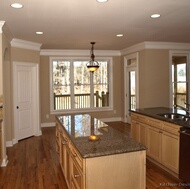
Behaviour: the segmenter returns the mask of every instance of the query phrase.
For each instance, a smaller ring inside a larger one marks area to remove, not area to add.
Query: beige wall
[[[170,90],[169,92],[170,87],[169,80],[169,50],[147,49],[139,52],[139,106],[140,108],[151,107],[169,107],[169,98]]]
[[[55,115],[50,115],[50,90],[49,85],[50,87],[49,62],[49,57],[47,56],[41,56],[40,59],[40,76],[41,96],[41,122],[43,123],[54,122],[55,120]],[[113,57],[113,105],[114,109],[113,111],[95,112],[89,113],[93,116],[99,118],[104,118],[121,117],[121,102],[122,104],[121,95],[121,88],[123,87],[121,81],[122,70],[121,63],[121,57],[119,56],[117,57]],[[46,118],[46,114],[48,114],[51,116],[48,118]],[[115,114],[114,112],[115,109]]]

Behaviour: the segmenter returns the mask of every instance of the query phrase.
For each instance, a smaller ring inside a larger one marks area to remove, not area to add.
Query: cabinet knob
[[[63,140],[62,139],[62,144],[65,145],[67,143]]]
[[[74,155],[72,156],[77,157],[77,154],[75,153],[72,154]]]
[[[79,174],[75,174],[74,177],[75,178],[77,178],[81,176]]]

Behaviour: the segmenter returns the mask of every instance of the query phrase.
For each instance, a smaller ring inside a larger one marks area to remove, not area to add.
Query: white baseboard
[[[56,126],[56,123],[54,122],[50,122],[48,123],[41,123],[41,127],[52,127]]]
[[[1,167],[6,167],[8,163],[8,158],[6,154],[5,158],[3,158],[1,165]]]
[[[13,141],[6,141],[6,147],[12,147],[13,145]]]
[[[115,117],[111,118],[105,118],[99,119],[103,122],[109,122],[122,121],[122,118],[120,117]]]

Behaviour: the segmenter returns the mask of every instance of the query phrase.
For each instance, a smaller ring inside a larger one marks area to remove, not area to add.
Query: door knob
[[[17,106],[17,109],[19,109],[19,106]]]

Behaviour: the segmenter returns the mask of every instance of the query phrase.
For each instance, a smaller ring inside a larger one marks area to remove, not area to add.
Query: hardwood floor
[[[42,128],[42,136],[38,137],[32,137],[21,141],[10,148],[7,148],[7,152],[9,161],[7,167],[0,167],[0,189],[68,189],[66,185],[64,177],[61,170],[55,148],[56,144],[55,137],[55,128]],[[178,179],[174,178],[150,162],[147,161],[147,176],[146,181],[147,185],[146,188],[149,189],[163,188],[164,189],[182,189],[186,187],[179,186],[180,181]],[[113,122],[109,125],[129,135],[130,135],[130,126],[121,122]]]

